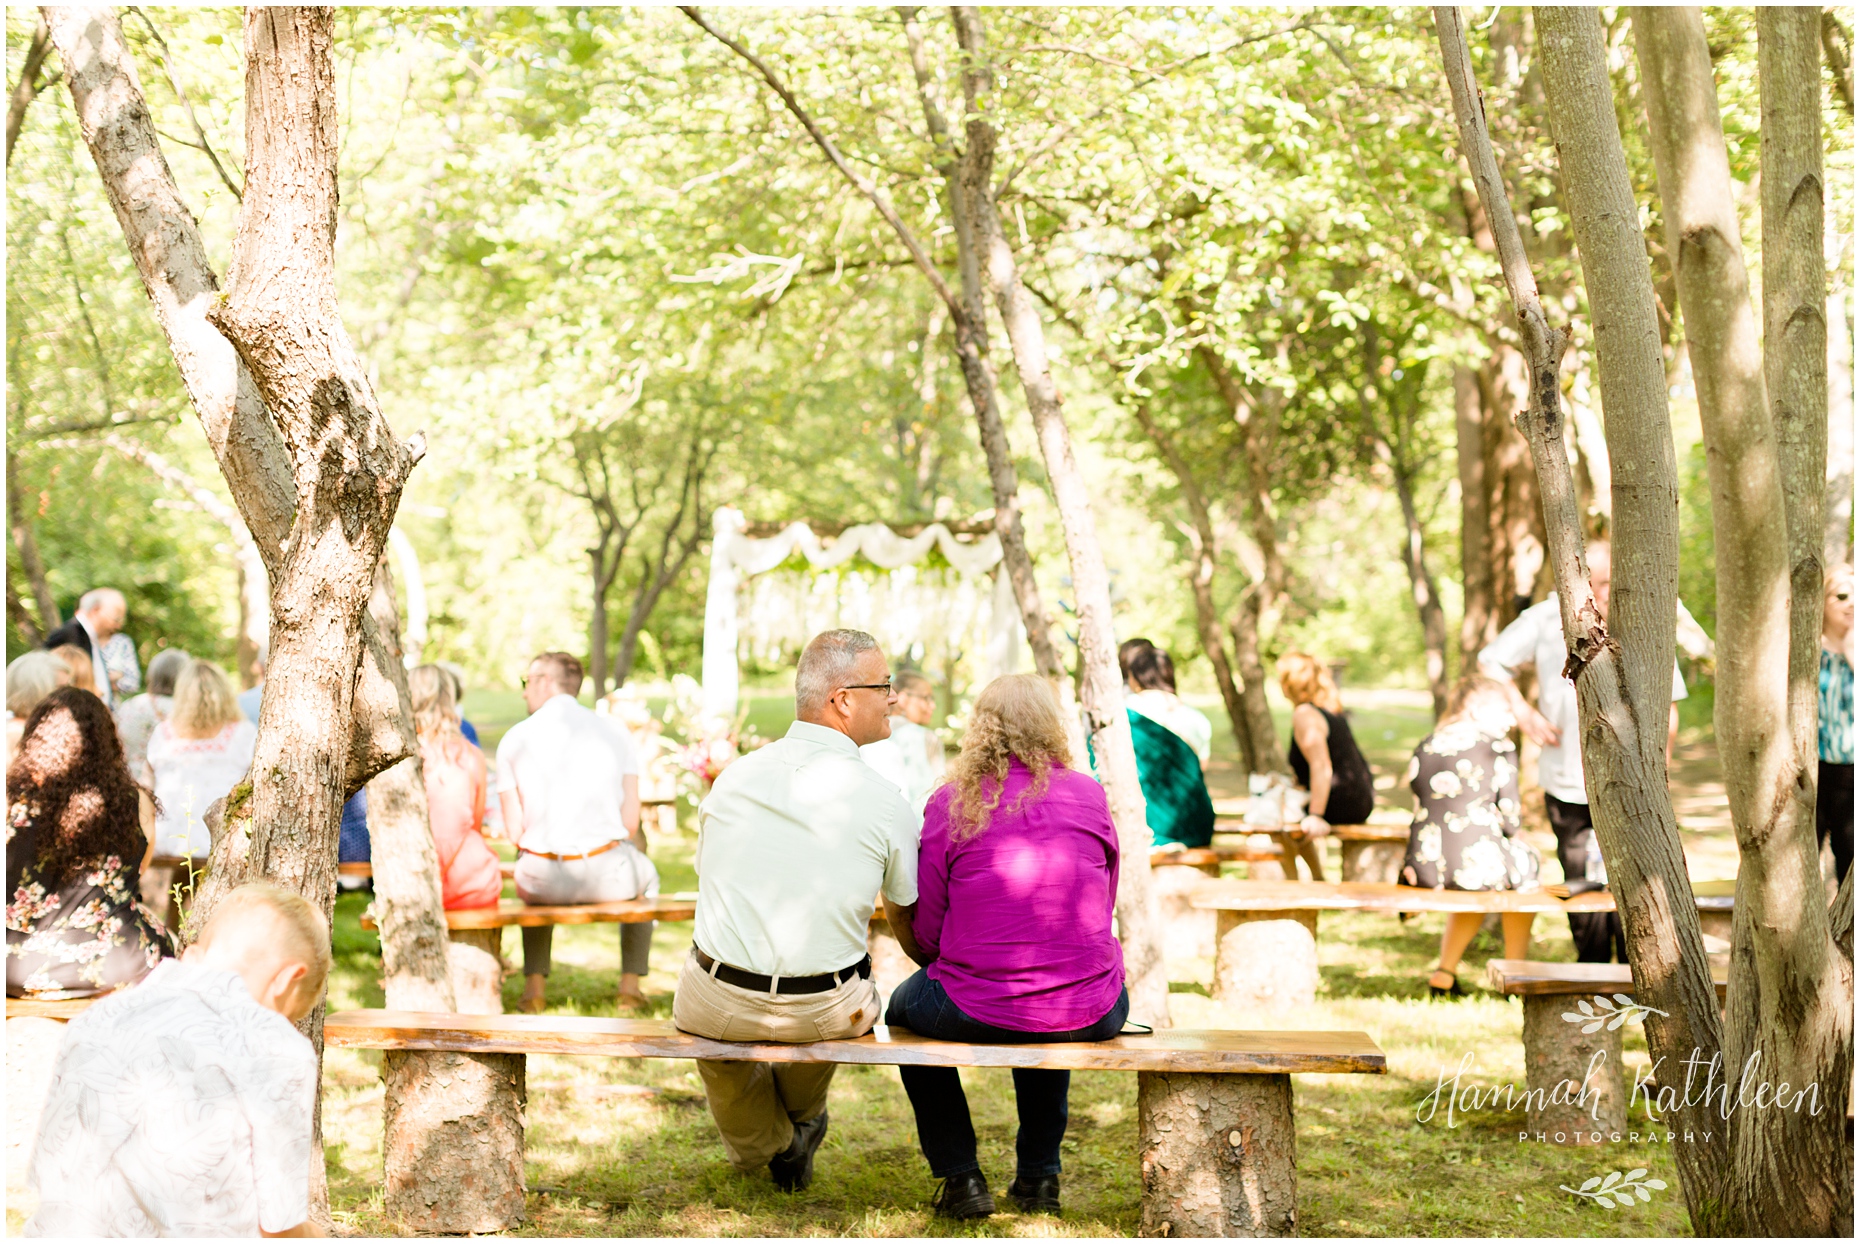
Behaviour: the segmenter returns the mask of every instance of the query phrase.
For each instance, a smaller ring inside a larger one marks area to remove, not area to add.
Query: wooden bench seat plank
[[[514,900],[501,900],[496,907],[450,910],[446,912],[448,928],[454,930],[471,930],[601,923],[644,923],[654,921],[680,922],[695,919],[695,900],[659,899],[617,901],[567,906],[530,905]],[[364,913],[361,922],[363,928],[372,930],[377,927],[372,913]]]
[[[1386,1056],[1366,1034],[1358,1032],[1273,1032],[1172,1030],[1096,1043],[989,1045],[938,1041],[882,1026],[860,1039],[794,1044],[721,1042],[677,1031],[670,1021],[522,1015],[487,1016],[379,1011],[350,1011],[332,1014],[325,1021],[325,1042],[332,1047],[690,1059],[701,1058],[767,1062],[1026,1068],[1244,1074],[1329,1073],[1380,1074],[1386,1072]]]
[[[1562,912],[1564,904],[1543,891],[1498,891],[1486,892],[1439,890],[1361,882],[1233,881],[1215,883],[1198,892],[1192,901],[1197,908],[1225,911],[1342,911],[1355,910],[1389,912]]]
[[[1592,993],[1635,992],[1631,965],[1608,963],[1556,963],[1527,960],[1493,959],[1487,963],[1487,980],[1494,990],[1510,996],[1585,996]],[[1727,973],[1719,967],[1713,971],[1714,982],[1721,1004],[1727,990]]]
[[[40,1017],[66,1022],[82,1013],[106,994],[95,997],[60,999],[48,999],[8,997],[6,1001],[6,1017],[10,1019],[24,1017]]]

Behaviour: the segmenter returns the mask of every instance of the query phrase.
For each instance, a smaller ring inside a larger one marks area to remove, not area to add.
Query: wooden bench
[[[1408,825],[1391,823],[1331,825],[1329,837],[1337,840],[1340,848],[1342,881],[1394,884],[1398,876],[1409,836]],[[1219,817],[1216,827],[1217,834],[1266,834],[1274,840],[1275,850],[1269,858],[1280,862],[1286,880],[1296,880],[1296,841],[1289,826],[1250,826],[1240,820]]]
[[[1495,959],[1487,963],[1487,981],[1498,993],[1522,998],[1527,1126],[1552,1144],[1599,1144],[1626,1128],[1630,1094],[1624,1076],[1621,1024],[1611,1028],[1612,1016],[1629,1007],[1635,989],[1630,965]],[[1727,988],[1725,973],[1714,971],[1714,984],[1722,1008]],[[1582,1014],[1585,1006],[1604,1022],[1593,1032],[1584,1031],[1595,1023]]]
[[[1169,1030],[1087,1044],[977,1045],[936,1041],[882,1026],[863,1038],[790,1045],[724,1043],[679,1032],[668,1021],[565,1017],[489,1016],[352,1011],[329,1015],[323,1030],[328,1047],[388,1050],[384,1076],[391,1084],[399,1051],[440,1051],[512,1056],[513,1092],[523,1094],[524,1057],[535,1054],[684,1059],[707,1058],[775,1063],[1033,1068],[1126,1071],[1138,1073],[1138,1123],[1142,1187],[1141,1233],[1147,1236],[1290,1236],[1296,1231],[1296,1184],[1292,1073],[1382,1074],[1386,1056],[1361,1032],[1258,1032]],[[514,1146],[459,1146],[476,1165],[456,1172],[461,1197],[500,1198],[521,1210],[524,1170],[521,1135]],[[396,1112],[389,1103],[383,1149],[389,1186],[401,1176],[396,1164],[425,1160],[395,1138]],[[470,1120],[460,1120],[461,1135],[469,1135]]]
[[[1557,914],[1614,910],[1614,897],[1606,891],[1589,892],[1564,901],[1549,890],[1476,892],[1367,883],[1224,881],[1207,883],[1192,897],[1193,906],[1217,912],[1214,997],[1226,1004],[1284,1008],[1312,1003],[1318,980],[1316,949],[1317,918],[1319,911],[1369,911],[1391,913]],[[1731,900],[1715,893],[1696,897],[1702,908],[1714,910]]]
[[[10,997],[6,998],[6,1016],[8,1020],[30,1017],[50,1019],[62,1023],[67,1022],[83,1012],[106,994],[93,997],[66,999],[43,999]]]

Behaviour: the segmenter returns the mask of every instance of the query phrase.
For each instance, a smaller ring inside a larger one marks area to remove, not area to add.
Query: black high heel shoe
[[[1432,977],[1443,973],[1436,971],[1428,980],[1427,987],[1432,998],[1452,998],[1456,999],[1468,996],[1455,973],[1450,987],[1441,987],[1433,984]]]

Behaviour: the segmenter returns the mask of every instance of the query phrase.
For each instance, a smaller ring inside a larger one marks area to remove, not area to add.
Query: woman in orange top
[[[437,665],[421,665],[409,673],[409,683],[423,763],[429,818],[441,874],[443,905],[447,910],[496,906],[503,886],[498,859],[480,834],[486,805],[487,768],[483,753],[461,735],[460,714],[450,680]]]

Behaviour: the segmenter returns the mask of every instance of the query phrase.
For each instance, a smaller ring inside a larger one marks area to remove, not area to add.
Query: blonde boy
[[[322,1234],[309,1222],[308,1199],[317,1063],[312,1047],[295,1026],[321,998],[331,959],[327,921],[306,900],[273,884],[239,886],[222,900],[199,939],[179,961],[166,961],[137,986],[105,999],[71,1022],[59,1052],[28,1176],[41,1201],[24,1233],[41,1236],[265,1236]]]

